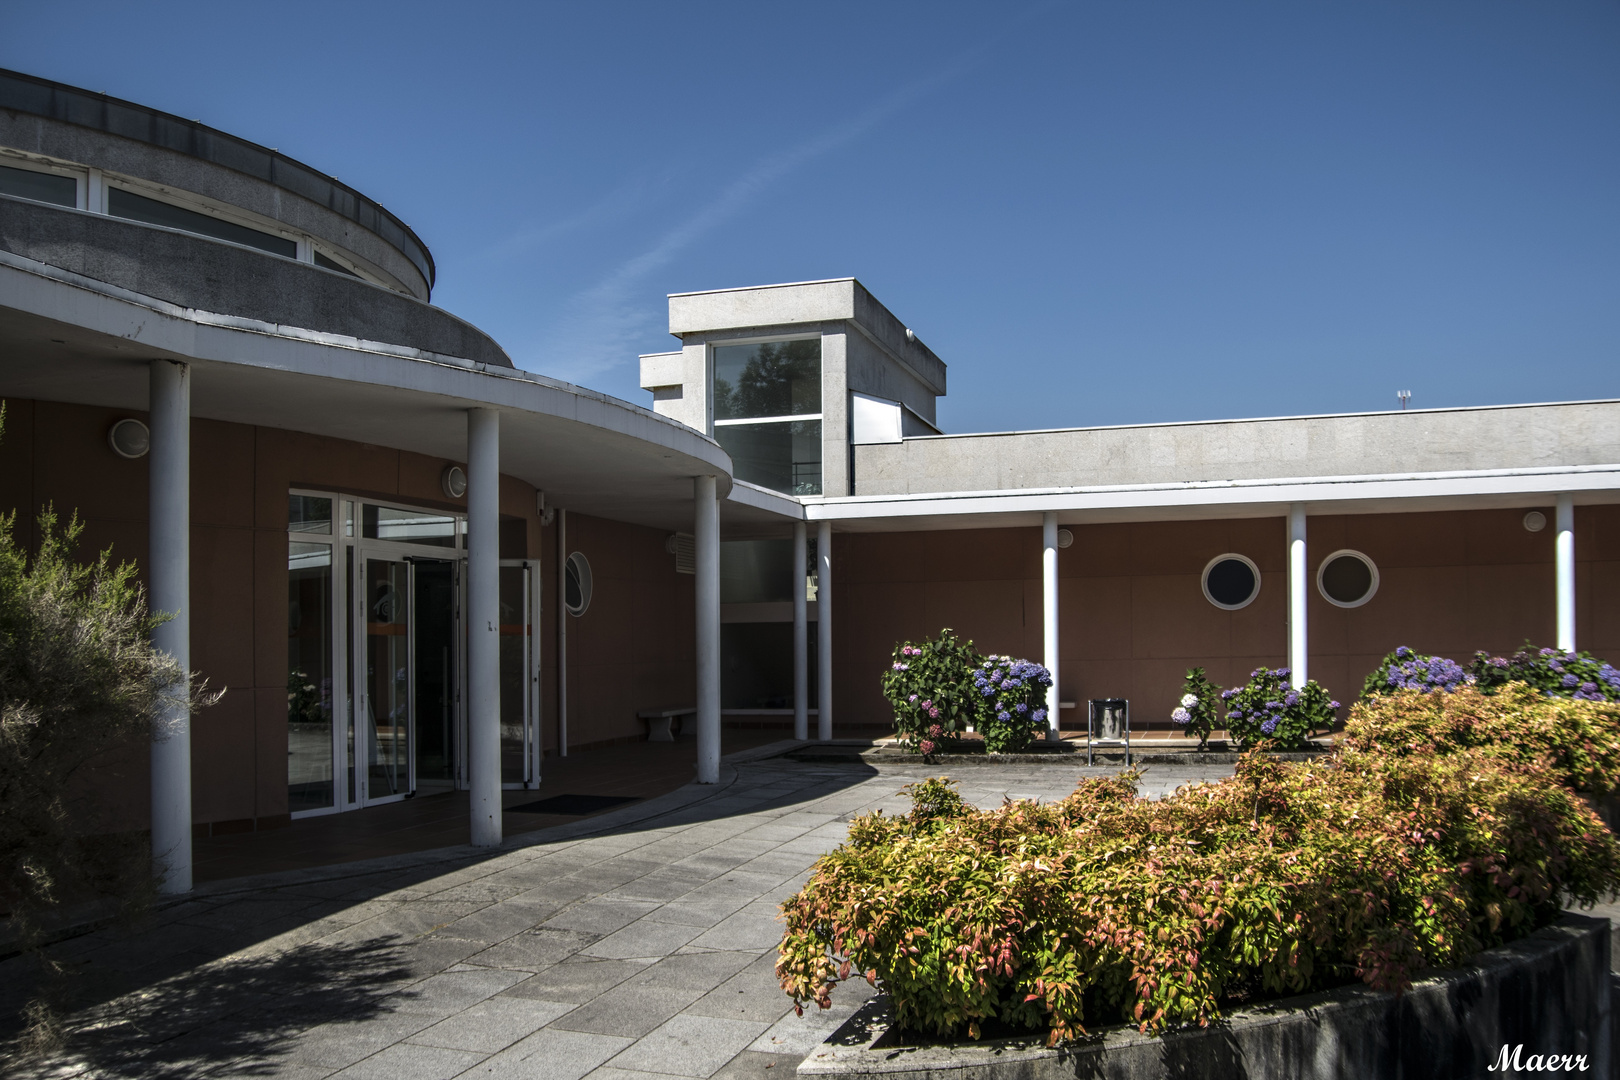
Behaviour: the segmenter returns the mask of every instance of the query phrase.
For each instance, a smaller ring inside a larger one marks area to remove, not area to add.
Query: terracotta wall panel
[[[34,450],[34,402],[28,399],[4,399],[4,419],[0,424],[0,514],[16,512],[16,539],[26,546],[33,547],[32,522],[39,509],[34,494],[35,455]]]
[[[215,687],[247,687],[255,684],[254,638],[255,634],[254,530],[193,526],[191,533],[191,591],[193,596],[191,630],[191,659],[193,668],[206,673]],[[285,621],[286,599],[276,608]]]
[[[193,819],[197,822],[233,821],[255,817],[257,802],[258,748],[254,722],[255,694],[238,689],[193,716],[191,730]],[[284,742],[281,755],[285,758]]]
[[[193,494],[191,512],[193,525],[212,525],[248,528],[254,526],[255,433],[250,426],[193,418],[191,429],[191,482]]]

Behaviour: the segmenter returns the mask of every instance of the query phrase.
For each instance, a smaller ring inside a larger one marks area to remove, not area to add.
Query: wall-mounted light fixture
[[[133,418],[124,418],[114,423],[108,433],[108,444],[112,451],[119,456],[126,459],[138,459],[147,455],[150,449],[150,433],[146,424]]]
[[[1539,511],[1533,510],[1525,514],[1522,521],[1525,530],[1533,533],[1541,531],[1545,528],[1547,521],[1545,514]]]
[[[446,497],[453,500],[459,500],[465,496],[468,485],[466,473],[460,466],[452,465],[445,468],[441,476],[441,488]]]
[[[1061,549],[1066,549],[1073,545],[1074,538],[1072,531],[1065,528],[1060,528],[1057,532],[1057,547]]]

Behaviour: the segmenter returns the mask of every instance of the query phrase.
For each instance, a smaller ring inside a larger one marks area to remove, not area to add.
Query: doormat
[[[629,803],[640,801],[638,797],[580,794],[562,794],[526,804],[505,807],[506,812],[536,813],[581,816]]]

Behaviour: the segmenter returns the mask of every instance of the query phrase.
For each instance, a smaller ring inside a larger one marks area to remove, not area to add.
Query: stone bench
[[[638,711],[637,718],[646,721],[648,728],[647,741],[668,742],[675,742],[676,732],[675,720],[686,715],[695,715],[697,710],[695,706]]]

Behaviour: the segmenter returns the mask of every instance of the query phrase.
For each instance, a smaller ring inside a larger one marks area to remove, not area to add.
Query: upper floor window
[[[71,207],[77,206],[78,184],[75,176],[0,165],[0,194]]]
[[[806,339],[733,346],[717,346],[714,350],[714,415],[716,420],[749,419],[776,417],[804,417],[821,414],[821,368],[820,339]]]
[[[820,337],[714,347],[712,393],[715,439],[732,457],[737,479],[794,495],[819,495],[822,489],[821,372]]]
[[[106,195],[109,215],[149,224],[162,226],[255,248],[292,259],[298,257],[298,245],[296,241],[141,195],[119,187],[111,187]]]

